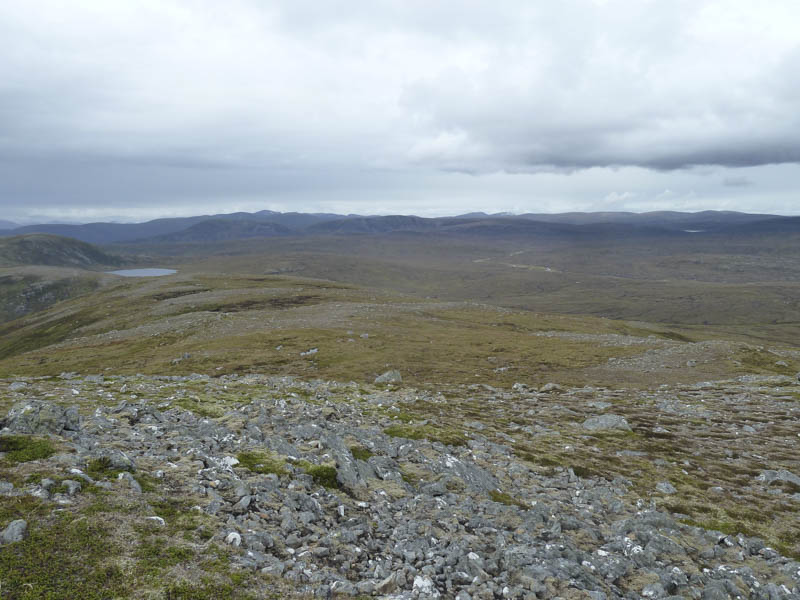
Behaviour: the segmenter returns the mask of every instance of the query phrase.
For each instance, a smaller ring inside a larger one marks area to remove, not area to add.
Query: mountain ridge
[[[507,235],[575,235],[583,237],[591,235],[677,235],[696,232],[741,235],[751,233],[800,233],[800,217],[721,211],[680,212],[660,211],[643,213],[615,212],[526,213],[521,215],[473,213],[458,216],[438,217],[421,217],[414,215],[341,215],[330,213],[283,213],[264,210],[252,213],[243,212],[175,218],[157,219],[141,223],[38,224],[0,230],[0,237],[34,233],[59,235],[94,244],[116,244],[179,243],[243,239],[281,235],[376,235],[397,232],[472,234],[488,236]]]

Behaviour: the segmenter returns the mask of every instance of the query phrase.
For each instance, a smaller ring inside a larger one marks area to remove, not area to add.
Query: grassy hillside
[[[101,278],[92,273],[73,269],[51,268],[29,268],[3,269],[0,273],[0,324],[44,309],[58,302],[78,296],[97,289]]]
[[[795,235],[740,238],[712,236],[691,236],[683,241],[665,238],[585,240],[579,243],[555,239],[488,239],[456,236],[397,233],[385,235],[292,237],[241,241],[202,246],[173,244],[126,248],[130,252],[145,251],[185,264],[185,268],[230,273],[243,272],[324,278],[356,285],[445,300],[478,302],[522,310],[651,322],[695,328],[734,329],[740,334],[792,342],[800,337],[800,248]]]
[[[137,373],[211,374],[260,372],[367,382],[388,369],[399,369],[407,382],[425,385],[471,381],[506,387],[518,382],[541,384],[551,380],[611,385],[649,381],[654,371],[666,380],[696,381],[732,373],[792,373],[798,366],[790,349],[755,350],[740,341],[720,341],[724,333],[708,328],[678,328],[583,316],[549,315],[469,303],[428,300],[320,280],[278,276],[187,273],[168,277],[121,281],[101,290],[0,327],[0,375],[23,374],[38,375],[57,374],[63,371]]]
[[[28,265],[62,266],[71,267],[90,268],[121,265],[125,261],[120,257],[109,254],[93,245],[70,238],[44,234],[30,234],[0,239],[0,267],[8,267]]]

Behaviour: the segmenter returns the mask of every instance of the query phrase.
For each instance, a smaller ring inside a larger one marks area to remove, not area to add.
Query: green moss
[[[195,552],[189,548],[174,545],[170,544],[170,540],[161,536],[153,538],[146,538],[141,540],[134,554],[138,561],[138,568],[150,571],[157,571],[190,561],[195,557]]]
[[[201,527],[204,519],[204,515],[192,510],[190,503],[184,500],[173,498],[165,498],[151,502],[154,514],[165,520],[168,532],[173,533],[180,531],[194,531]]]
[[[20,496],[5,497],[0,500],[0,528],[12,520],[21,519],[29,520],[32,517],[41,517],[49,512],[50,507],[40,499],[33,496],[24,495]]]
[[[402,480],[407,483],[410,485],[415,486],[419,483],[419,478],[414,476],[413,474],[401,468],[400,472]]]
[[[511,506],[516,506],[525,509],[530,508],[522,502],[513,498],[512,496],[506,493],[499,490],[491,490],[489,493],[489,497],[495,502],[496,502]]]
[[[384,433],[390,436],[416,440],[427,439],[433,442],[436,441],[446,445],[458,446],[466,444],[467,439],[463,432],[454,429],[429,425],[393,425],[384,429]]]
[[[552,455],[540,453],[536,453],[524,450],[515,450],[515,454],[520,458],[533,464],[545,467],[550,467],[563,466],[565,462],[559,458]]]
[[[332,489],[336,489],[341,488],[337,479],[337,471],[335,467],[324,465],[314,465],[305,461],[298,461],[296,464],[304,470],[309,475],[313,478],[314,482],[327,488]]]
[[[107,457],[102,457],[90,460],[87,467],[87,474],[93,479],[114,479],[125,470],[122,470],[113,468],[111,459]]]
[[[0,580],[2,584],[2,598],[25,600],[80,598],[84,600],[104,600],[111,597],[127,596],[127,579],[118,566],[110,563],[119,553],[119,549],[102,526],[87,519],[72,521],[64,515],[50,527],[33,527],[28,538],[20,542],[0,548]]]
[[[366,448],[362,446],[351,446],[350,451],[354,458],[359,460],[366,461],[374,455],[371,451]]]
[[[251,451],[238,453],[236,458],[239,460],[239,466],[247,469],[254,473],[263,474],[274,474],[281,476],[287,473],[284,462],[265,452]]]
[[[572,467],[574,474],[581,478],[597,477],[599,474],[595,471],[587,467],[585,467],[580,465],[576,465]]]
[[[715,519],[700,521],[696,521],[692,519],[686,519],[681,521],[684,524],[703,528],[709,530],[719,531],[727,535],[736,535],[740,533],[746,536],[757,536],[759,533],[744,523]]]
[[[133,477],[138,482],[144,493],[153,492],[159,490],[159,480],[153,476],[143,473],[139,473]]]
[[[0,439],[0,452],[6,452],[5,459],[14,463],[45,459],[56,453],[56,449],[49,440],[24,436],[2,436]]]

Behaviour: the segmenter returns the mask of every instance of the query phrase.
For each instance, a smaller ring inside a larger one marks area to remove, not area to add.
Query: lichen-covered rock
[[[588,430],[592,431],[597,430],[618,430],[631,431],[630,426],[625,418],[619,415],[611,414],[603,414],[605,415],[594,416],[587,419],[583,422],[583,427]]]
[[[19,519],[11,522],[0,534],[0,545],[15,543],[23,540],[27,534],[27,521]]]
[[[35,400],[28,400],[14,405],[4,419],[0,422],[0,426],[10,432],[23,434],[42,435],[48,434],[59,435],[65,432],[77,432],[81,426],[80,416],[76,407],[64,407],[56,404]]]
[[[398,384],[402,382],[402,378],[401,373],[397,370],[389,370],[375,378],[374,383],[377,384],[384,384],[389,383],[394,384]]]

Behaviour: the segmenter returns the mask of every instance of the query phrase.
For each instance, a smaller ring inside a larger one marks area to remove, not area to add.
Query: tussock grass
[[[28,539],[0,548],[0,579],[3,583],[3,597],[24,599],[45,598],[79,598],[89,600],[99,600],[127,595],[128,581],[122,570],[115,561],[120,552],[105,526],[87,519],[74,519],[66,514],[49,526],[32,525]]]
[[[0,436],[0,452],[5,452],[5,460],[9,461],[13,463],[45,459],[56,453],[56,448],[49,440],[40,438],[19,435],[17,436]]]

